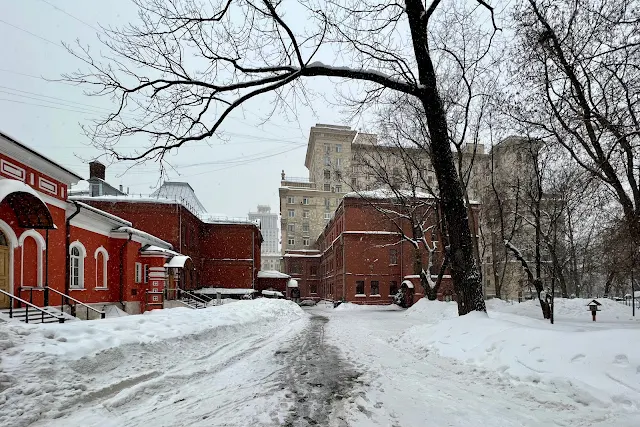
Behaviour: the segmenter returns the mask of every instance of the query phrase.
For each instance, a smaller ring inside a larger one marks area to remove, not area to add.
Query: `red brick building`
[[[102,185],[97,189],[71,196],[72,200],[80,201],[135,223],[138,228],[155,235],[171,244],[179,252],[190,257],[193,263],[191,268],[182,269],[183,277],[179,278],[179,288],[186,289],[214,288],[219,289],[256,289],[260,267],[260,247],[263,240],[259,224],[242,218],[212,217],[208,215],[189,184],[184,182],[166,182],[150,197],[122,194],[105,182],[105,166],[93,161],[90,165],[90,182],[98,182]],[[106,190],[113,194],[105,194],[100,191]]]
[[[36,306],[59,306],[63,304],[72,312],[86,304],[98,310],[86,310],[92,318],[107,305],[117,304],[130,313],[138,313],[147,309],[162,307],[162,295],[166,274],[165,263],[179,255],[170,243],[134,227],[131,222],[80,202],[68,200],[68,188],[82,178],[5,134],[0,134],[0,309],[12,309],[30,302]]]
[[[392,297],[405,282],[413,289],[414,297],[412,302],[422,297],[422,287],[414,267],[415,251],[411,243],[403,239],[396,225],[374,206],[400,212],[400,207],[391,200],[382,198],[366,199],[352,193],[346,195],[337,208],[332,219],[317,240],[315,251],[289,251],[284,256],[285,271],[299,282],[301,298],[312,298],[347,301],[360,304],[392,304]],[[425,236],[429,245],[441,241],[439,227],[435,226],[438,216],[434,205],[429,206],[428,200],[425,209],[430,209],[425,228],[434,225]],[[438,299],[454,298],[452,283],[449,275],[445,275],[438,293]],[[436,277],[443,257],[442,246],[437,243],[432,278]],[[410,221],[395,220],[402,227],[406,235],[412,234]],[[423,265],[427,265],[427,251],[422,249]]]

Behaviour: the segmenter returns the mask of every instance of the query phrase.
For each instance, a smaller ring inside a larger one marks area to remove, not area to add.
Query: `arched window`
[[[83,245],[78,241],[76,241],[71,244],[69,249],[70,257],[70,281],[69,285],[71,289],[84,289],[84,259],[86,256],[86,251]]]
[[[108,253],[104,247],[100,246],[95,252],[94,257],[96,261],[96,277],[95,288],[106,289],[108,285],[107,264],[109,259]]]

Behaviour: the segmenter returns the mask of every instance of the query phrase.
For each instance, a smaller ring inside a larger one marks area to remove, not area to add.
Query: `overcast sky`
[[[42,78],[55,79],[65,72],[75,71],[82,64],[62,47],[61,42],[74,43],[76,39],[96,50],[101,48],[95,35],[100,26],[117,26],[137,19],[135,5],[129,0],[92,1],[86,0],[0,0],[0,53],[2,60],[0,67],[0,130],[35,149],[84,177],[88,176],[88,165],[84,162],[101,154],[81,132],[80,125],[109,111],[109,101],[83,95],[81,88],[58,82],[49,82]],[[285,170],[288,176],[307,176],[304,159],[309,128],[317,122],[343,124],[343,116],[338,109],[321,99],[316,100],[313,111],[309,108],[298,108],[297,121],[292,122],[283,117],[275,116],[264,127],[257,127],[261,117],[270,110],[269,100],[263,98],[249,104],[243,113],[237,113],[223,125],[229,140],[225,142],[214,140],[192,144],[170,158],[179,173],[169,171],[172,180],[189,182],[208,211],[233,216],[244,216],[258,204],[268,204],[278,213],[278,191],[281,169]],[[125,164],[107,165],[107,180],[114,185],[123,185],[135,193],[150,194],[158,185],[159,170],[156,164],[148,163],[128,170]],[[333,85],[327,79],[310,82],[313,89],[332,97],[334,93]],[[138,143],[133,140],[120,143],[125,148],[135,148]]]

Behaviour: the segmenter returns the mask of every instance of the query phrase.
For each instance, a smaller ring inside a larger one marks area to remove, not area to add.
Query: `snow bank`
[[[616,406],[636,409],[640,408],[640,353],[636,350],[640,337],[640,323],[628,319],[624,305],[608,300],[600,300],[603,311],[598,314],[598,322],[592,322],[586,305],[590,300],[577,299],[573,300],[556,300],[556,324],[552,325],[541,319],[541,312],[535,301],[518,304],[499,302],[489,302],[489,314],[475,313],[460,317],[454,315],[455,303],[420,302],[405,314],[422,323],[409,328],[397,338],[392,339],[401,347],[420,355],[436,350],[439,355],[491,370],[516,382],[530,383],[534,387],[544,387],[553,392],[562,392],[581,405]]]
[[[437,323],[443,320],[450,319],[458,317],[458,310],[456,302],[429,301],[427,298],[423,298],[418,301],[406,311],[405,316],[406,316],[417,321],[417,322],[430,324]]]
[[[333,310],[340,311],[368,311],[398,311],[403,310],[395,304],[383,305],[367,305],[344,302],[338,306]]]
[[[182,308],[152,311],[143,315],[116,317],[92,321],[71,322],[63,324],[34,325],[10,323],[0,326],[8,331],[11,337],[12,357],[21,352],[35,352],[55,355],[69,359],[78,359],[99,351],[128,344],[152,343],[163,340],[202,333],[219,327],[243,327],[251,323],[275,321],[292,321],[306,315],[296,303],[286,300],[264,299],[245,301],[197,310]]]

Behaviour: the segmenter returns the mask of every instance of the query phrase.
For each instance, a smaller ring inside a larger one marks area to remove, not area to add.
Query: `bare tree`
[[[636,247],[640,245],[640,76],[640,37],[638,30],[637,2],[626,0],[612,2],[604,0],[528,0],[515,12],[517,43],[514,51],[515,65],[514,81],[518,82],[518,89],[511,92],[514,98],[511,115],[521,127],[535,136],[562,146],[575,162],[607,186],[622,210],[630,236]]]
[[[448,121],[438,87],[439,73],[432,54],[429,28],[442,0],[434,0],[426,5],[420,0],[407,0],[403,3],[365,0],[277,2],[273,1],[223,0],[203,3],[192,0],[133,0],[139,7],[140,23],[110,30],[104,42],[109,52],[101,61],[86,47],[76,55],[87,63],[88,70],[66,76],[67,80],[93,88],[92,94],[112,96],[118,103],[117,110],[87,131],[97,144],[109,150],[119,159],[162,159],[169,150],[213,136],[231,112],[258,96],[271,93],[275,109],[292,111],[294,102],[308,103],[303,79],[318,76],[333,77],[364,84],[363,106],[391,92],[402,93],[417,99],[423,108],[430,136],[430,149],[438,184],[443,211],[450,232],[452,276],[458,300],[459,314],[485,309],[479,271],[473,256],[473,241],[469,228],[461,183],[456,171],[450,146]],[[116,145],[121,138],[138,134],[148,136],[151,145],[139,152],[124,154]],[[478,20],[486,18],[496,30],[492,7],[484,0],[468,1],[478,7],[468,12]]]

